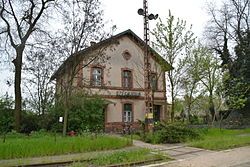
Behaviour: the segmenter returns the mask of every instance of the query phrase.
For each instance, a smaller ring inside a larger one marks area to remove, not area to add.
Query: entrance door
[[[154,109],[153,116],[154,122],[156,122],[160,121],[160,117],[161,105],[154,105]]]

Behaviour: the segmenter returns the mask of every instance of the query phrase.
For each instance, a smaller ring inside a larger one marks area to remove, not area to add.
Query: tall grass
[[[127,139],[118,138],[111,136],[104,135],[95,137],[91,136],[87,136],[67,137],[63,137],[57,136],[56,138],[52,136],[34,137],[7,138],[5,142],[0,142],[0,159],[7,159],[18,158],[31,157],[40,156],[55,155],[71,153],[76,153],[94,151],[116,149],[124,147],[131,145]]]
[[[76,163],[71,166],[74,167],[93,166],[101,166],[112,165],[116,164],[117,166],[120,164],[124,164],[140,162],[152,160],[169,160],[170,158],[163,156],[159,154],[152,154],[150,150],[148,149],[136,149],[138,150],[122,151],[100,156],[95,159],[88,161],[90,162],[80,163]]]
[[[231,130],[223,129],[222,130],[213,128],[212,129],[208,129],[206,133],[202,133],[201,138],[200,140],[195,140],[188,143],[190,146],[208,149],[213,150],[220,150],[238,147],[248,145],[250,145],[250,129],[235,130]]]

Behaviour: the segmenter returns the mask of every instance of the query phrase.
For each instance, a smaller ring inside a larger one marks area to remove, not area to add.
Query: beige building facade
[[[145,106],[144,87],[144,49],[145,43],[135,34],[130,30],[128,30],[99,43],[94,43],[88,48],[72,56],[72,60],[67,59],[64,63],[52,77],[52,79],[56,79],[57,83],[57,92],[59,92],[60,88],[67,77],[72,76],[69,72],[74,65],[65,66],[75,60],[77,61],[76,72],[72,84],[79,91],[84,90],[90,93],[99,95],[107,101],[107,104],[104,111],[105,117],[105,132],[122,132],[124,129],[129,128],[135,130],[139,128],[139,124],[138,120],[144,121],[146,108]],[[154,121],[161,121],[166,119],[167,115],[166,83],[165,74],[166,71],[171,69],[170,65],[157,53],[152,49],[150,47],[150,81],[154,106]]]

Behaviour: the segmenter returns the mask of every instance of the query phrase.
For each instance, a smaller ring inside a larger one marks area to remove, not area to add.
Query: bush
[[[200,124],[199,117],[196,115],[191,115],[189,118],[190,124]]]
[[[13,105],[12,106],[13,102],[7,95],[6,97],[2,98],[0,98],[0,134],[6,133],[11,131],[13,127],[13,123],[14,119],[13,114],[14,116],[14,110],[12,109]]]
[[[38,125],[39,125],[39,129],[44,129],[48,131],[56,132],[61,133],[63,128],[63,123],[60,123],[59,121],[59,117],[63,116],[63,105],[59,104],[57,104],[52,106],[47,110],[49,111],[43,114],[45,115],[40,115],[38,116],[39,120]]]
[[[38,121],[39,123],[38,115],[35,113],[27,111],[23,111],[22,115],[21,128],[21,133],[25,133],[28,134],[33,131],[37,131],[39,128]]]
[[[105,101],[99,97],[97,96],[90,96],[85,94],[81,94],[79,93],[72,97],[71,102],[69,114],[68,125],[68,130],[72,130],[78,132],[98,132],[103,131],[104,125],[104,110]]]
[[[154,143],[177,143],[184,142],[188,140],[196,139],[200,137],[199,133],[193,129],[190,128],[183,124],[178,124],[178,123],[176,124],[165,124],[167,125],[160,124],[157,128],[156,126],[156,130],[154,133],[150,133],[146,135],[145,141],[147,142]]]

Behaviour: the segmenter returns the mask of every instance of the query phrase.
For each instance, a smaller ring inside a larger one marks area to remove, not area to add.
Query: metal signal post
[[[143,0],[143,9],[139,9],[138,12],[138,14],[144,16],[144,43],[145,41],[144,50],[144,85],[145,103],[146,107],[145,118],[146,130],[152,130],[153,126],[153,101],[152,97],[153,97],[150,84],[150,79],[151,67],[149,61],[150,61],[149,48],[148,43],[149,45],[149,20],[155,20],[158,18],[158,14],[154,15],[155,14],[148,14],[148,2],[147,0]]]

